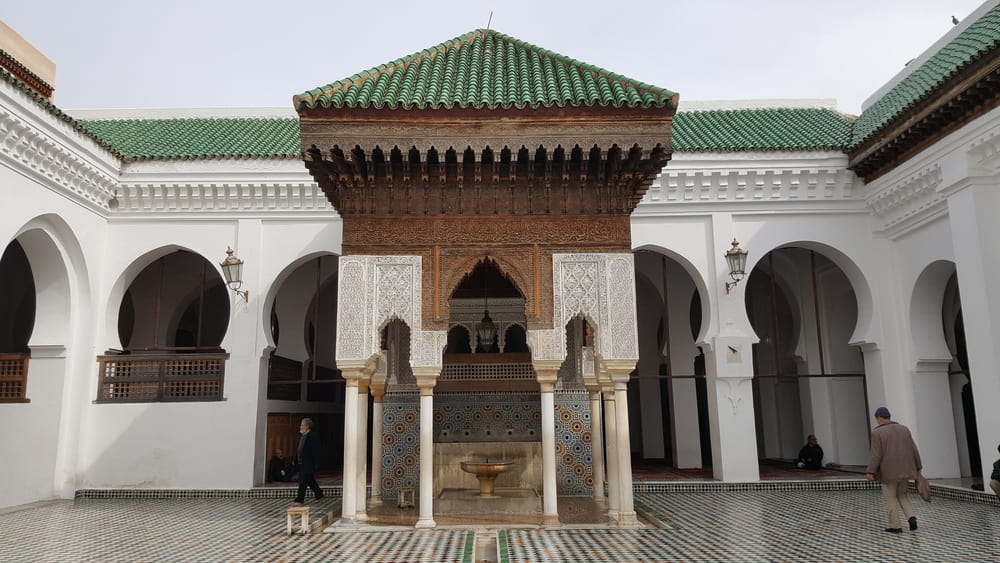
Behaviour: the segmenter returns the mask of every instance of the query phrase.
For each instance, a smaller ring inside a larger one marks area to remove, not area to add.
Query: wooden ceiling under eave
[[[671,107],[555,106],[534,108],[440,108],[436,109],[320,108],[299,110],[303,156],[307,168],[344,219],[347,230],[351,215],[427,216],[526,215],[629,215],[671,155],[671,125],[675,110]]]
[[[876,134],[849,152],[849,168],[867,182],[877,179],[956,130],[1000,105],[1000,56],[982,56],[978,61],[959,72],[932,91],[919,102],[881,128]]]

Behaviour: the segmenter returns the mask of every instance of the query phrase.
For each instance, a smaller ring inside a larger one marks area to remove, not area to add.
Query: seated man
[[[291,480],[290,471],[286,468],[282,450],[276,448],[268,466],[268,482],[287,482]]]
[[[822,467],[823,449],[817,444],[817,439],[815,435],[809,435],[807,439],[807,444],[802,447],[798,455],[797,467],[801,469],[813,470],[817,470]]]

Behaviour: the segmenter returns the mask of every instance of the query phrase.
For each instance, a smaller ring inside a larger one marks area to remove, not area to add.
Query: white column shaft
[[[601,401],[600,392],[591,390],[590,395],[592,450],[592,473],[594,484],[594,500],[603,500],[605,497],[605,487],[604,482],[605,478],[604,469],[604,446]]]
[[[381,504],[381,493],[383,446],[382,440],[383,434],[383,424],[384,408],[383,404],[380,400],[373,403],[372,414],[372,457],[371,461],[372,471],[371,487],[372,489],[372,496],[371,500],[372,504]]]
[[[608,515],[616,520],[620,509],[620,484],[618,480],[618,465],[617,447],[618,443],[615,401],[611,392],[605,392],[604,397],[604,417],[605,425],[608,497]]]
[[[434,490],[433,471],[433,395],[422,393],[420,397],[420,439],[419,494],[419,517],[416,527],[433,527],[437,525],[433,519],[433,494]]]
[[[367,504],[367,433],[368,395],[367,390],[358,393],[358,449],[356,477],[358,484],[356,506],[357,517],[364,520],[367,516],[366,512]]]
[[[357,481],[354,477],[353,468],[357,468],[358,446],[357,440],[358,404],[357,382],[348,380],[345,395],[344,422],[344,466],[342,501],[342,522],[355,522],[356,510],[355,501],[357,497]]]
[[[632,485],[631,456],[626,383],[615,383],[616,429],[618,446],[616,452],[618,459],[618,478],[620,489],[619,493],[620,511],[619,523],[627,525],[636,523],[636,515],[634,509]]]
[[[555,426],[554,393],[550,391],[541,391],[543,471],[543,515],[547,518],[558,515],[556,486],[557,488],[555,450]]]

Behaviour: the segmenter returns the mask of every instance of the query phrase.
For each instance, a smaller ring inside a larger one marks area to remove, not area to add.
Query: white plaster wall
[[[75,452],[79,437],[77,394],[86,392],[85,373],[91,366],[92,303],[95,299],[93,273],[100,269],[103,258],[104,220],[96,202],[81,197],[73,190],[40,165],[48,161],[36,158],[37,150],[78,156],[89,151],[100,152],[92,142],[80,146],[81,138],[69,126],[53,120],[3,82],[0,86],[0,119],[5,127],[0,155],[0,189],[5,197],[0,213],[0,243],[4,248],[21,234],[35,241],[27,250],[34,275],[37,295],[35,329],[29,342],[33,356],[29,363],[27,394],[30,403],[0,405],[0,450],[23,462],[7,464],[0,479],[0,508],[43,499],[69,496],[76,489]],[[107,173],[107,161],[99,159],[93,166]],[[97,189],[83,181],[80,190]],[[34,127],[20,132],[17,127]]]
[[[166,251],[179,247],[198,253],[216,265],[225,257],[224,248],[230,244],[244,262],[244,288],[250,291],[249,303],[232,294],[231,320],[222,346],[230,355],[225,368],[224,401],[195,403],[89,404],[85,410],[85,437],[81,454],[81,473],[84,487],[243,488],[252,486],[265,457],[263,450],[266,415],[263,408],[266,371],[262,367],[265,347],[269,344],[263,312],[278,276],[317,251],[340,252],[339,222],[332,219],[282,220],[273,223],[259,217],[225,219],[192,217],[163,221],[157,229],[148,229],[148,221],[115,220],[109,225],[108,262],[103,273],[103,321],[99,349],[110,348],[117,340],[116,317],[124,287],[141,267]],[[96,393],[96,372],[94,368],[92,390],[91,397]]]

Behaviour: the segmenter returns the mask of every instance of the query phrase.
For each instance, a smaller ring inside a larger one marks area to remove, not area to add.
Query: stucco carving
[[[559,359],[564,356],[565,326],[575,315],[583,315],[595,330],[595,352],[607,359],[638,359],[638,353],[635,310],[635,288],[633,259],[631,254],[553,254],[554,329],[550,331],[530,331],[529,342],[541,346],[539,351],[532,345],[533,357],[537,359]],[[552,356],[539,357],[539,352],[543,352]]]
[[[116,214],[135,213],[221,213],[271,211],[318,211],[332,215],[336,213],[318,186],[311,183],[301,183],[273,184],[240,182],[215,184],[185,183],[156,184],[138,183],[122,184],[118,189]]]
[[[338,299],[337,362],[362,361],[379,352],[381,327],[393,319],[399,319],[409,327],[411,345],[410,358],[412,366],[435,366],[441,364],[441,355],[447,342],[447,333],[443,331],[421,331],[421,271],[422,261],[419,256],[341,256]]]
[[[943,203],[945,197],[937,191],[942,182],[942,172],[939,164],[935,164],[919,172],[878,191],[867,200],[867,205],[881,221],[883,228],[890,228],[939,204]]]
[[[339,282],[337,317],[337,341],[336,358],[338,362],[345,360],[364,360],[376,351],[365,353],[369,348],[373,347],[371,321],[366,313],[369,309],[368,302],[371,298],[369,287],[366,262],[370,257],[341,256],[339,260]]]
[[[983,174],[996,174],[1000,173],[1000,131],[994,130],[985,135],[980,139],[973,142],[968,153],[971,172],[974,174],[978,173]]]
[[[857,195],[851,191],[857,179],[852,172],[844,168],[799,169],[704,171],[673,171],[668,166],[647,191],[640,205],[660,202],[765,201],[832,200],[844,200],[857,199]]]
[[[107,203],[114,193],[117,181],[110,171],[101,170],[90,160],[82,157],[68,143],[74,140],[73,136],[83,138],[82,134],[75,131],[58,131],[65,138],[60,138],[47,134],[45,130],[32,124],[0,105],[0,156],[10,167],[21,171],[52,190],[60,191],[94,209],[108,210]],[[0,104],[8,101],[0,96]],[[68,130],[70,125],[64,125]]]

